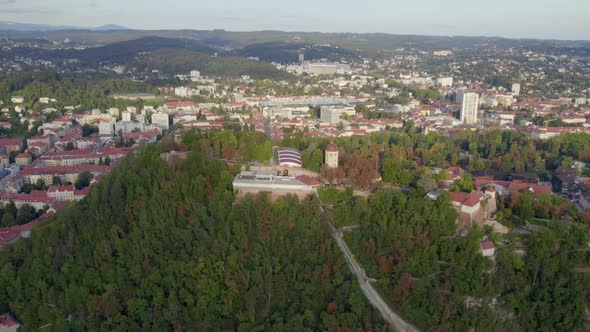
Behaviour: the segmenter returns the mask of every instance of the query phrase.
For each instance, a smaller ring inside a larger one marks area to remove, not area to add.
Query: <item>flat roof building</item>
[[[321,183],[317,180],[308,176],[277,176],[275,172],[255,172],[243,171],[235,177],[233,184],[233,188],[238,191],[238,197],[247,193],[256,194],[263,192],[267,192],[271,193],[271,199],[274,200],[279,197],[291,194],[296,194],[301,200],[310,195],[316,192]]]

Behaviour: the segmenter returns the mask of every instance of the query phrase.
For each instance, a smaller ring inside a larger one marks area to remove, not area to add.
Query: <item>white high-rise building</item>
[[[511,91],[513,96],[517,96],[520,95],[520,91],[521,87],[519,83],[513,83],[512,86]]]
[[[467,94],[467,90],[463,88],[462,89],[458,89],[455,93],[455,102],[459,104],[462,104],[463,100],[463,97],[466,92]]]
[[[479,101],[479,97],[477,93],[470,92],[468,93],[464,93],[463,95],[461,113],[460,112],[461,117],[461,121],[466,124],[475,124],[477,121],[477,116]]]

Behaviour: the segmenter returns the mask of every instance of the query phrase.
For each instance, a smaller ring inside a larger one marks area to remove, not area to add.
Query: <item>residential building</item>
[[[577,173],[575,169],[564,167],[560,167],[554,172],[552,180],[553,190],[557,193],[566,196],[570,193],[570,191],[574,189],[576,177],[577,177]]]
[[[115,133],[117,133],[121,132],[124,134],[130,133],[133,131],[137,131],[141,132],[145,131],[145,125],[141,123],[124,121],[120,121],[115,123]]]
[[[461,121],[466,124],[473,124],[477,123],[477,116],[479,101],[479,97],[477,93],[470,92],[463,94],[463,98],[461,110]]]
[[[199,80],[201,76],[201,75],[200,71],[196,70],[192,70],[190,73],[190,77],[191,81],[195,82]]]
[[[44,183],[52,183],[54,176],[60,177],[62,181],[75,183],[80,173],[87,172],[92,173],[95,177],[99,175],[104,174],[110,170],[111,166],[93,165],[80,165],[76,166],[45,167],[28,167],[22,170],[20,174],[26,183],[35,183],[40,179],[44,181]]]
[[[436,79],[436,84],[437,86],[446,87],[451,87],[453,84],[453,77],[441,77]]]
[[[152,124],[162,129],[167,130],[169,129],[169,115],[166,113],[154,113],[156,114],[152,114]]]
[[[355,116],[356,112],[353,107],[337,106],[339,107],[333,106],[321,106],[320,111],[320,118],[321,122],[333,124],[337,124],[345,121],[341,119],[341,116],[345,114],[349,116]]]
[[[132,113],[127,111],[124,111],[122,114],[122,121],[125,122],[131,122],[132,120]]]
[[[482,228],[485,215],[485,212],[481,204],[486,198],[485,194],[480,191],[474,191],[468,194],[464,193],[451,192],[450,194],[453,206],[459,213],[460,228],[462,231],[466,231],[470,230],[474,222]]]
[[[463,88],[462,88],[455,91],[455,102],[459,104],[461,104],[463,103],[463,99],[464,95],[468,92],[467,89]]]
[[[12,96],[11,98],[11,102],[14,103],[23,103],[24,101],[24,97],[20,96]]]
[[[9,161],[9,157],[8,156],[4,154],[0,154],[0,169],[2,169],[8,167],[10,163]]]
[[[20,152],[24,148],[24,144],[23,140],[11,138],[0,138],[0,152],[4,153],[8,155],[12,152]]]
[[[488,240],[489,241],[485,241],[481,242],[481,246],[482,254],[484,257],[493,257],[495,254],[495,246],[493,242]]]
[[[0,332],[17,332],[20,327],[20,323],[13,318],[10,314],[6,313],[1,315],[0,316]]]
[[[98,128],[99,126],[99,136],[105,136],[110,137],[114,135],[115,133],[114,127],[114,123],[110,122],[100,122]]]
[[[513,83],[511,89],[512,95],[514,96],[518,96],[520,95],[521,85],[518,83]]]
[[[22,168],[24,168],[28,166],[32,163],[32,156],[28,153],[21,153],[15,157],[15,163],[21,167]]]
[[[54,199],[58,201],[74,201],[75,199],[74,192],[75,194],[76,189],[74,185],[70,185],[68,186],[53,186],[48,189],[47,194],[48,197]]]

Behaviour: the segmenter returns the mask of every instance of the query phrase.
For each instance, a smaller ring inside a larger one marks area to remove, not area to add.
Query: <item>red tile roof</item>
[[[481,244],[482,250],[495,249],[495,246],[493,242],[491,241],[483,241],[485,242],[481,242]]]
[[[307,185],[312,186],[322,185],[321,184],[321,182],[311,177],[304,175],[300,175],[302,176],[297,176],[296,179]]]
[[[13,327],[19,325],[19,323],[9,314],[3,314],[1,315],[0,316],[0,327]]]
[[[48,189],[48,192],[72,192],[76,190],[74,185],[67,185],[65,186],[53,186]]]
[[[474,191],[468,194],[464,193],[450,192],[451,200],[458,203],[472,207],[478,204],[483,197],[483,193],[479,191]]]
[[[0,138],[0,146],[13,145],[18,145],[22,144],[22,140],[18,139],[8,138]]]
[[[81,173],[86,171],[91,172],[97,173],[104,172],[110,170],[111,166],[99,165],[92,165],[88,165],[70,166],[48,167],[42,167],[38,168],[32,167],[28,167],[21,171],[20,175],[31,175],[54,174],[66,174]]]

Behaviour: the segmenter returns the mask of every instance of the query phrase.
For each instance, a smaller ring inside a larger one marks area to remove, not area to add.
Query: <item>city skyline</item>
[[[234,0],[212,3],[208,2],[181,0],[174,1],[170,6],[163,7],[153,0],[144,1],[132,0],[123,2],[111,0],[75,2],[70,0],[26,0],[0,0],[0,21],[68,26],[92,27],[108,24],[117,24],[133,29],[151,30],[168,29],[190,29],[201,30],[222,29],[236,31],[276,30],[306,32],[337,32],[464,36],[495,36],[511,38],[590,40],[590,24],[583,14],[590,11],[590,3],[580,0],[564,1],[559,8],[554,8],[554,3],[546,0],[511,2],[504,0],[475,5],[465,0],[454,0],[443,3],[432,0],[421,0],[409,3],[368,0],[360,4],[349,0],[339,1],[330,0],[319,3],[308,0],[302,0],[296,3],[278,3],[267,0],[257,0],[244,3]]]

